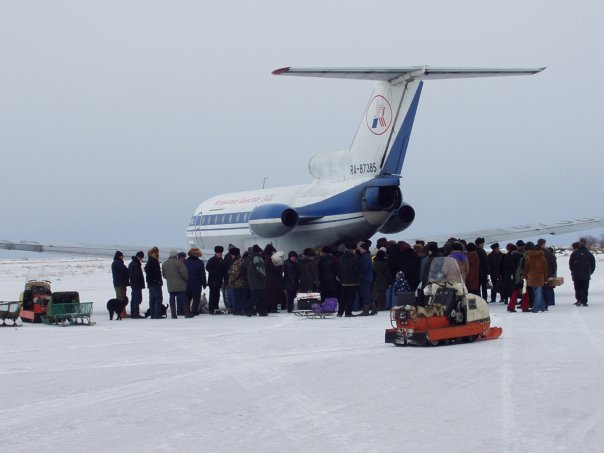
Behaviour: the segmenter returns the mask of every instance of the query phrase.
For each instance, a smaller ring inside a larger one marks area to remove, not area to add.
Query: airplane
[[[350,149],[343,151],[315,155],[309,162],[309,170],[314,179],[309,184],[232,193],[215,196],[203,202],[196,208],[186,232],[187,242],[204,250],[219,245],[231,244],[245,250],[255,244],[263,245],[270,243],[279,250],[302,250],[308,247],[337,246],[346,242],[368,239],[377,233],[390,234],[402,232],[411,225],[415,218],[415,209],[403,199],[400,187],[401,174],[424,81],[431,80],[479,77],[531,75],[541,72],[544,68],[497,69],[481,68],[434,68],[426,66],[399,68],[313,68],[307,69],[287,67],[274,70],[273,75],[373,80],[378,82],[368,102]]]
[[[196,208],[186,229],[186,240],[189,246],[196,246],[211,255],[214,247],[232,245],[244,250],[255,244],[262,246],[270,243],[279,250],[285,251],[328,246],[336,247],[349,241],[367,240],[377,233],[386,235],[402,232],[413,223],[416,215],[412,205],[403,200],[400,185],[401,174],[424,81],[446,79],[529,75],[540,73],[546,68],[440,68],[425,66],[396,68],[303,68],[285,67],[273,71],[273,75],[369,80],[378,82],[365,109],[352,144],[348,150],[315,155],[309,162],[309,170],[313,180],[308,184],[238,192],[219,195],[204,201]],[[428,239],[443,242],[450,237],[471,240],[479,235],[492,242],[523,237],[534,234],[557,234],[604,226],[604,217],[600,216],[543,224],[523,225],[457,234]],[[110,256],[118,249],[133,254],[144,247],[73,244],[45,244],[29,241],[0,241],[0,249]]]

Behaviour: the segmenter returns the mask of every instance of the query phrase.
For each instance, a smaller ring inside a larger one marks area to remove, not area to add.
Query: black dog
[[[163,318],[167,318],[167,313],[168,305],[162,304],[161,307],[161,317]],[[150,308],[146,310],[144,317],[147,318],[151,316],[151,310]]]
[[[107,301],[107,309],[109,312],[109,320],[113,320],[114,313],[117,315],[116,320],[120,320],[122,319],[121,315],[128,303],[128,300],[122,301],[114,298]]]

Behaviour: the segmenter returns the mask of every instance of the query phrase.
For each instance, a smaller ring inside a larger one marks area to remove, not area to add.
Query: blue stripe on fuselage
[[[325,216],[346,214],[358,212],[362,211],[361,204],[361,197],[363,192],[366,187],[384,186],[399,186],[400,182],[399,177],[389,176],[379,176],[374,178],[319,202],[295,208],[300,216]]]

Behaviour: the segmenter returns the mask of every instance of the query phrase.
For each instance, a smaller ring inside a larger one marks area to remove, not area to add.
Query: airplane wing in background
[[[469,242],[474,240],[479,237],[485,238],[485,244],[491,244],[497,242],[514,240],[543,235],[556,235],[604,227],[604,216],[596,216],[569,220],[565,220],[549,223],[526,224],[508,227],[487,229],[479,230],[471,232],[458,233],[439,236],[430,236],[426,238],[415,238],[428,241],[432,241],[436,242],[440,245],[444,244],[449,238],[463,239]],[[415,239],[412,241],[406,241],[412,244]]]
[[[147,254],[147,250],[152,246],[141,246],[137,247],[133,246],[107,245],[96,245],[77,243],[62,244],[56,243],[42,243],[34,241],[14,241],[0,240],[0,249],[23,251],[36,252],[43,253],[41,252],[75,255],[81,255],[95,257],[113,257],[117,250],[122,251],[126,257],[134,256],[140,250]],[[173,248],[177,250],[185,250],[184,246],[178,247],[158,247],[163,256],[167,256],[169,249]]]

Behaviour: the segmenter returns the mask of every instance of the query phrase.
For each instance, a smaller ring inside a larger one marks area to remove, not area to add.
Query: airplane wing
[[[413,66],[398,68],[301,68],[285,67],[273,71],[272,75],[284,75],[306,77],[314,77],[348,79],[373,80],[395,83],[401,80],[427,80],[442,79],[488,77],[531,75],[543,71],[546,67],[528,68],[440,68],[425,66]]]
[[[479,230],[471,232],[457,233],[439,236],[432,236],[422,239],[436,242],[440,245],[444,244],[449,238],[463,239],[467,241],[473,241],[479,237],[485,238],[485,243],[489,244],[502,241],[508,241],[543,235],[555,235],[604,227],[604,216],[597,216],[570,220],[562,220],[551,223],[526,224],[508,227],[487,229]],[[407,239],[407,242],[411,243],[413,242]]]
[[[36,252],[42,253],[42,252],[89,256],[100,257],[113,257],[117,250],[122,251],[126,257],[135,255],[139,250],[144,252],[146,256],[147,251],[152,246],[140,246],[100,245],[96,245],[77,243],[65,244],[55,243],[42,243],[34,241],[14,241],[0,240],[0,249],[23,251]],[[186,250],[184,245],[179,247],[158,247],[163,254],[167,256],[168,249]]]

